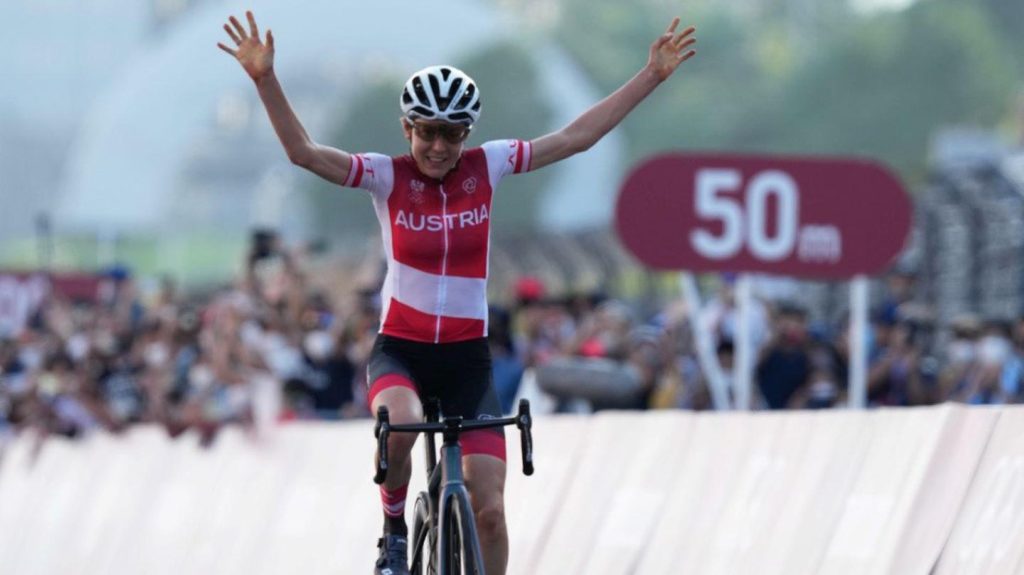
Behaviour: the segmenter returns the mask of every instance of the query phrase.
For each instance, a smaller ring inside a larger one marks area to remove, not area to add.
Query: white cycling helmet
[[[418,71],[409,78],[404,87],[400,101],[403,114],[408,119],[438,120],[470,126],[479,118],[481,103],[478,89],[475,83],[467,74],[452,66],[431,66]]]

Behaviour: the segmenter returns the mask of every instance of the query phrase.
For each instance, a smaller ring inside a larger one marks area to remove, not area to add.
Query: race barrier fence
[[[1024,407],[970,407],[950,404],[926,408],[745,413],[629,412],[537,417],[534,428],[536,475],[521,475],[517,433],[507,433],[509,460],[506,502],[513,574],[871,574],[1011,574],[1024,572]],[[0,461],[0,574],[369,574],[382,519],[377,486],[372,483],[372,423],[368,420],[339,423],[289,423],[257,438],[237,428],[224,431],[210,448],[200,447],[194,435],[172,440],[156,427],[137,427],[120,436],[99,434],[77,441],[20,437],[7,446]],[[424,483],[419,444],[406,514]]]

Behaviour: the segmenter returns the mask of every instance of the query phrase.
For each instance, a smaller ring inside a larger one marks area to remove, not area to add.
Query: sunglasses
[[[433,142],[440,137],[450,144],[459,144],[467,139],[471,131],[471,127],[458,124],[427,124],[410,121],[413,130],[417,137],[426,142]]]

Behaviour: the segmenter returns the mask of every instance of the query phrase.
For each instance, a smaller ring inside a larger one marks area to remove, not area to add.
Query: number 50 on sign
[[[858,159],[715,155],[692,155],[677,153],[657,156],[639,164],[626,179],[619,196],[615,221],[621,240],[638,259],[654,268],[672,270],[755,272],[839,280],[883,271],[904,247],[910,227],[912,206],[898,179],[880,165]]]

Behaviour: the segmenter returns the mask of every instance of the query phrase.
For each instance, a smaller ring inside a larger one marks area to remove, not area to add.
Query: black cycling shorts
[[[378,334],[368,364],[368,402],[371,406],[374,399],[382,390],[396,386],[406,387],[415,392],[422,402],[430,398],[437,398],[440,402],[442,414],[446,416],[461,416],[466,419],[495,418],[501,417],[502,413],[493,382],[490,348],[486,338],[449,343],[425,343]],[[503,428],[469,431],[462,435],[459,442],[464,455],[485,454],[507,460]]]

